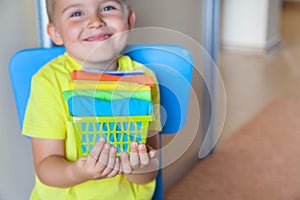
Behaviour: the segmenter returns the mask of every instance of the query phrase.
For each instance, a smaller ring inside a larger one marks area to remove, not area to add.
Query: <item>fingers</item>
[[[112,168],[113,170],[106,176],[109,178],[116,176],[116,175],[122,173],[120,171],[121,165],[119,157],[116,157],[114,168]]]
[[[98,142],[95,145],[89,154],[87,158],[85,158],[85,170],[86,168],[88,174],[91,174],[91,176],[97,179],[100,178],[108,177],[112,177],[119,173],[120,173],[120,160],[116,155],[117,149],[109,144],[108,144],[104,138],[100,138]]]
[[[122,163],[120,157],[118,157],[120,163],[119,170],[118,174],[122,174],[123,172],[123,168]]]
[[[104,176],[107,176],[109,174],[114,170],[119,170],[114,168],[118,167],[117,168],[119,167],[115,166],[115,164],[119,164],[115,162],[117,162],[116,155],[117,149],[115,147],[111,147],[109,153],[108,160],[106,166],[102,172],[103,177]]]
[[[122,152],[120,156],[122,165],[122,171],[126,174],[130,174],[132,173],[132,169],[128,153],[126,152]]]
[[[150,159],[154,159],[155,158],[157,154],[157,150],[156,150],[153,149],[149,151],[149,155]]]
[[[99,170],[102,172],[107,166],[109,159],[110,149],[111,149],[109,144],[107,142],[104,146],[104,148],[103,148],[101,153],[100,154],[97,165],[98,165]]]
[[[131,142],[130,147],[130,163],[133,169],[136,169],[140,167],[140,160],[139,156],[138,143],[136,142]]]
[[[147,149],[145,145],[146,144],[139,144],[136,142],[132,142],[130,148],[131,148],[130,153],[130,163],[133,169],[142,168],[150,163],[150,157],[148,154]]]
[[[104,138],[100,138],[98,142],[95,145],[89,154],[87,161],[88,164],[92,164],[96,165],[97,161],[98,163],[99,156],[105,144],[106,140]]]
[[[117,150],[116,148],[107,143],[105,139],[101,138],[95,145],[86,159],[86,169],[93,174],[93,178],[106,178],[104,177],[110,178],[122,173],[127,174],[131,174],[135,170],[141,169],[151,164],[157,153],[157,150],[152,149],[148,152],[147,148],[145,144],[139,144],[136,142],[131,142],[130,147],[130,155],[126,152],[121,153],[120,157],[116,157]]]
[[[148,152],[145,144],[139,144],[136,142],[131,142],[130,147],[130,156],[127,154],[129,153],[123,152],[121,155],[122,171],[126,174],[131,174],[133,170],[137,170],[149,165],[151,161],[156,155],[156,150],[150,150],[148,154]]]
[[[143,167],[148,165],[150,162],[150,158],[148,154],[147,149],[145,145],[146,144],[139,144],[138,147],[139,155],[140,163],[140,167],[143,168]]]

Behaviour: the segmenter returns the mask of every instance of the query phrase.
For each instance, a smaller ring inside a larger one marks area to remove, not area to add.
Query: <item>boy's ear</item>
[[[53,23],[48,23],[47,28],[47,30],[48,34],[54,43],[59,46],[62,45],[63,45],[63,41],[60,35],[57,31]]]
[[[135,12],[131,9],[129,13],[128,20],[129,30],[131,30],[134,26],[134,25],[136,18]]]

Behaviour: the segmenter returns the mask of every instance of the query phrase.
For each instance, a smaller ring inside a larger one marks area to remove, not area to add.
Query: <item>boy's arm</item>
[[[47,185],[55,187],[60,187],[64,188],[73,186],[86,181],[91,180],[112,177],[119,173],[120,166],[120,162],[116,156],[116,148],[110,148],[110,145],[106,144],[105,140],[103,139],[98,142],[92,150],[90,154],[87,158],[80,158],[75,162],[70,162],[65,159],[65,149],[64,140],[45,139],[37,138],[31,138],[32,144],[34,163],[36,173],[40,180],[42,182]]]
[[[136,147],[135,150],[131,150],[129,158],[127,153],[120,155],[122,156],[121,160],[123,165],[123,170],[128,180],[134,183],[141,184],[145,184],[150,182],[156,178],[159,167],[159,156],[158,152],[159,146],[159,137],[158,132],[150,133],[148,134],[153,136],[147,138],[147,144],[145,145],[141,144]],[[134,159],[132,155],[133,153],[137,155],[138,155],[138,157],[134,156]],[[141,158],[143,157],[146,158],[146,159]],[[149,161],[147,164],[147,160]],[[146,160],[146,163],[142,163],[145,162]],[[144,161],[141,160],[143,159]],[[128,167],[130,166],[131,168]]]

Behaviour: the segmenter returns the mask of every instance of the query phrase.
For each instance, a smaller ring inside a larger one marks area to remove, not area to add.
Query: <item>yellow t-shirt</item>
[[[76,161],[78,157],[76,149],[76,143],[71,122],[68,121],[68,108],[62,96],[62,92],[69,89],[70,76],[72,71],[82,69],[82,66],[75,61],[65,53],[47,64],[33,76],[31,86],[31,92],[26,111],[24,120],[22,133],[31,137],[53,139],[60,139],[65,140],[66,155],[66,159],[70,161]],[[128,181],[124,175],[118,175],[113,178],[85,182],[70,188],[61,188],[51,187],[41,183],[37,176],[35,185],[31,196],[31,200],[37,200],[41,199],[46,200],[57,200],[76,199],[80,200],[97,199],[126,199],[130,200],[137,199],[151,199],[155,188],[155,180],[147,184],[143,185],[134,184]],[[146,75],[154,75],[153,72],[144,66],[132,60],[127,56],[122,56],[118,59],[119,65],[118,71],[124,71],[143,70]],[[161,131],[161,126],[159,116],[159,106],[154,106],[156,115],[154,120],[149,126],[150,130]],[[151,91],[152,100],[154,105],[159,105],[159,90],[157,81]]]

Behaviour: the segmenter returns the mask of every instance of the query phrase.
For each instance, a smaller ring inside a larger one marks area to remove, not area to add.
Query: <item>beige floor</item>
[[[300,175],[299,171],[300,165],[300,148],[299,144],[300,136],[300,102],[297,100],[281,100],[273,101],[269,104],[251,120],[238,129],[229,139],[218,145],[214,153],[206,159],[199,162],[172,188],[165,193],[165,200],[179,200],[183,199],[196,200],[296,200],[300,200]]]
[[[250,119],[269,102],[274,99],[284,97],[296,99],[300,99],[300,26],[299,22],[300,16],[300,3],[291,3],[283,5],[281,24],[281,33],[282,41],[280,49],[271,55],[258,55],[224,51],[221,52],[219,65],[224,82],[227,98],[227,111],[225,123],[221,137],[219,141],[221,142],[225,139],[235,130],[241,126]]]

